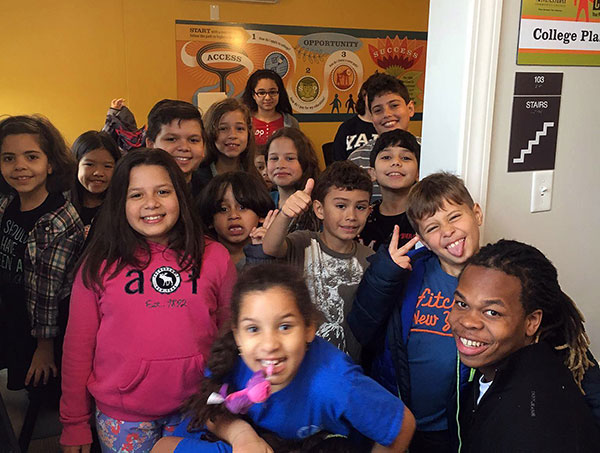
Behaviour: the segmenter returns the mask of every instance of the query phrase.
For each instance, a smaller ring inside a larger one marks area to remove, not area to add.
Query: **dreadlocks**
[[[526,244],[510,240],[501,240],[494,244],[488,244],[469,260],[467,265],[474,265],[498,270],[506,274],[517,277],[521,284],[521,301],[527,314],[539,309],[543,312],[541,324],[536,335],[536,341],[545,341],[563,354],[565,364],[572,373],[575,381],[584,394],[581,382],[586,370],[593,365],[587,354],[590,342],[583,325],[585,319],[570,297],[563,292],[558,282],[557,270],[551,262],[536,248]]]

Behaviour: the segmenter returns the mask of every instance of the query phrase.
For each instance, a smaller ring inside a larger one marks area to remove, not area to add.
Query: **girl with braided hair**
[[[600,441],[600,429],[591,411],[600,412],[600,371],[588,349],[589,341],[583,325],[583,317],[572,300],[562,291],[558,281],[556,268],[537,248],[515,241],[502,240],[484,247],[470,259],[460,276],[449,320],[462,363],[478,371],[460,407],[461,452],[498,451],[559,452],[570,451],[587,452],[597,451]]]

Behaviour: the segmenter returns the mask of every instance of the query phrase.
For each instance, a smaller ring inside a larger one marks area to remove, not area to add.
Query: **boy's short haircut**
[[[462,179],[448,172],[438,172],[430,175],[415,184],[411,189],[408,196],[408,208],[406,212],[409,221],[417,233],[419,233],[418,222],[427,217],[434,215],[447,202],[456,205],[466,205],[472,210],[475,204],[472,198]]]
[[[312,194],[312,198],[323,203],[328,191],[333,187],[343,190],[361,190],[367,192],[371,197],[373,184],[367,171],[361,168],[352,162],[347,161],[337,161],[328,166],[325,170],[317,179]]]
[[[407,105],[411,100],[409,91],[403,82],[397,78],[387,74],[379,73],[373,76],[369,79],[369,83],[367,89],[368,107],[371,112],[373,102],[376,97],[390,93],[397,94],[402,97]]]
[[[396,129],[391,131],[385,132],[378,137],[369,156],[370,160],[370,166],[374,169],[377,155],[383,150],[389,147],[399,147],[407,149],[414,154],[418,165],[420,164],[420,150],[421,148],[414,135],[407,131],[399,129]]]
[[[154,142],[161,130],[163,125],[167,125],[176,120],[196,120],[200,124],[204,142],[206,140],[202,118],[200,111],[191,103],[179,100],[163,99],[155,104],[149,112],[147,122],[148,126],[146,138]]]

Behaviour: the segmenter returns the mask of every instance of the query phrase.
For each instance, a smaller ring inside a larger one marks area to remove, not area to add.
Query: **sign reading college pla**
[[[427,32],[416,32],[323,28],[292,26],[245,24],[231,24],[177,20],[176,25],[176,40],[178,97],[195,103],[199,93],[224,92],[230,97],[240,97],[250,73],[258,69],[272,69],[283,78],[296,117],[301,121],[339,121],[337,115],[354,114],[358,92],[364,80],[376,71],[388,73],[403,80],[415,102],[417,112],[422,112],[426,42]]]
[[[522,0],[522,5],[517,64],[528,65],[555,65],[600,66],[600,0]]]

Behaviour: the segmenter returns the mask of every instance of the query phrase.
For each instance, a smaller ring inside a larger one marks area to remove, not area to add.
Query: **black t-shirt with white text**
[[[378,135],[372,123],[364,121],[358,115],[351,118],[340,125],[333,142],[333,157],[334,161],[339,161],[346,160],[353,151],[364,145],[371,139],[376,139]]]

